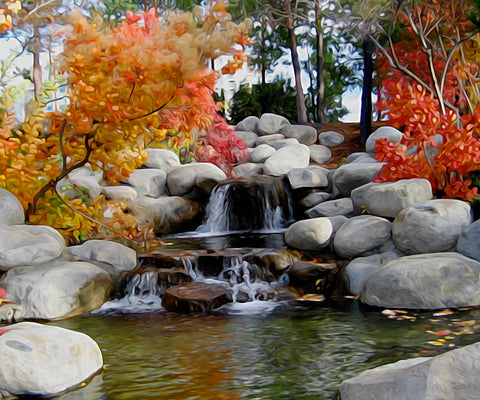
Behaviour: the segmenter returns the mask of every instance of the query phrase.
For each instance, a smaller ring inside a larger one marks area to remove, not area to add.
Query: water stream
[[[288,199],[270,191],[265,202],[249,201],[233,185],[223,185],[214,190],[204,224],[194,233],[163,238],[165,245],[157,251],[179,263],[193,281],[219,284],[228,289],[233,301],[209,313],[183,314],[168,312],[162,305],[160,297],[167,289],[156,271],[150,268],[131,276],[125,287],[125,297],[108,302],[99,310],[89,315],[50,323],[89,334],[99,344],[104,355],[105,370],[86,386],[58,397],[62,400],[181,399],[189,400],[228,399],[331,399],[342,381],[367,369],[410,357],[431,356],[480,340],[480,309],[468,309],[447,313],[406,313],[382,314],[382,310],[365,308],[352,298],[336,297],[318,305],[282,300],[276,297],[278,289],[287,283],[285,274],[280,273],[273,280],[255,272],[257,265],[235,256],[224,257],[219,271],[207,273],[191,255],[201,251],[213,252],[228,249],[286,249],[282,233],[292,216]],[[237,210],[254,209],[254,217],[232,217],[232,209]],[[247,192],[258,191],[258,185],[247,185]],[[440,336],[436,333],[447,330],[452,334]],[[267,223],[259,218],[260,214],[267,217]]]

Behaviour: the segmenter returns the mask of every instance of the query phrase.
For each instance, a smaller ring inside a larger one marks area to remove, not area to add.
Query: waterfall
[[[244,178],[219,184],[212,191],[207,208],[205,222],[195,231],[199,233],[222,234],[242,231],[276,232],[284,230],[291,221],[293,215],[291,198],[289,190],[285,188],[282,178],[263,176],[256,176],[248,179]]]

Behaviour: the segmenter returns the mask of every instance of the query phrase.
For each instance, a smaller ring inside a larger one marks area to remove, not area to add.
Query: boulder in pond
[[[431,200],[433,196],[431,184],[428,180],[419,178],[399,180],[395,182],[367,184],[352,191],[351,196],[356,209],[366,209],[371,214],[383,217],[396,217],[399,212],[405,208],[415,203]],[[355,192],[361,192],[359,195]]]
[[[341,383],[339,389],[341,400],[439,400],[477,399],[480,391],[480,381],[477,377],[480,373],[480,342],[457,349],[452,350],[434,357],[421,357],[399,361],[395,363],[384,365],[364,372]]]
[[[333,243],[336,253],[343,257],[352,257],[359,256],[368,251],[377,248],[386,242],[391,236],[392,223],[386,219],[380,217],[368,215],[364,215],[351,218],[342,225],[335,234]]]
[[[2,225],[0,228],[0,270],[4,271],[15,266],[30,265],[35,265],[45,263],[52,261],[60,256],[65,248],[65,242],[62,236],[54,229],[48,226],[36,225]]]
[[[23,322],[7,326],[0,336],[0,390],[16,396],[54,396],[80,385],[102,369],[103,365],[102,353],[95,341],[85,334],[54,326],[50,326],[29,322]]]
[[[94,264],[83,262],[61,262],[57,264],[51,264],[32,267],[17,267],[9,270],[0,280],[0,286],[6,290],[8,300],[20,305],[24,308],[24,319],[37,319],[58,320],[84,314],[100,307],[109,297],[112,286],[112,281],[109,274]]]
[[[301,144],[284,147],[278,150],[264,162],[264,172],[271,175],[278,176],[286,174],[296,168],[305,168],[309,166],[310,152],[308,146]]]
[[[319,218],[314,218],[306,220],[302,220],[292,223],[285,233],[285,242],[291,247],[302,250],[310,250],[314,251],[323,249],[329,245],[333,232],[333,225],[329,218],[325,217],[321,217]]]
[[[168,288],[165,292],[162,298],[162,305],[169,311],[182,313],[203,312],[209,312],[231,301],[230,295],[225,287],[219,284],[212,284],[200,282],[187,282],[182,284]]]
[[[457,251],[468,257],[472,258],[480,262],[480,220],[477,220],[465,229],[462,233],[457,243]]]
[[[0,225],[12,225],[23,224],[25,220],[23,207],[18,199],[12,193],[5,189],[0,188]]]
[[[261,116],[257,126],[257,131],[259,135],[268,135],[280,133],[282,129],[290,125],[290,122],[284,117],[276,114],[270,113],[266,113]]]
[[[311,208],[327,200],[331,199],[333,195],[332,194],[325,191],[315,191],[310,193],[301,200],[300,200],[299,204],[304,207],[307,208]]]
[[[449,199],[437,199],[414,204],[404,209],[398,214],[393,223],[392,234],[396,246],[406,254],[428,253],[454,250],[461,233],[474,221],[471,212],[471,206],[467,203],[459,200]]]
[[[373,162],[375,163],[363,163],[345,164],[336,169],[332,178],[333,184],[338,191],[343,195],[350,196],[352,190],[365,184],[372,181],[383,166],[383,163]]]
[[[320,263],[298,260],[292,265],[291,265],[287,272],[289,279],[289,285],[294,287],[301,291],[304,294],[317,293],[322,294],[328,297],[333,289],[337,274],[339,270],[336,263]]]
[[[467,307],[480,305],[480,262],[466,257],[456,252],[446,252],[414,255],[402,257],[392,260],[374,273],[370,275],[363,285],[360,291],[360,300],[364,303],[374,306],[389,308],[424,309],[438,309]]]

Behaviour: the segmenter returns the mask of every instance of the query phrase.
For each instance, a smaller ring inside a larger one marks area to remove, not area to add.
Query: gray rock
[[[271,175],[278,176],[286,174],[296,168],[305,168],[309,166],[310,153],[309,148],[301,143],[296,145],[284,147],[278,150],[264,162],[264,173]]]
[[[24,307],[24,318],[56,320],[63,319],[83,314],[99,308],[109,297],[112,286],[112,282],[108,273],[93,264],[85,262],[62,262],[58,263],[31,267],[17,267],[9,270],[0,280],[0,286],[4,288],[8,294],[8,299]]]
[[[457,251],[470,258],[480,261],[480,220],[477,220],[463,231],[457,243]]]
[[[169,233],[174,231],[179,227],[195,218],[199,212],[199,208],[198,204],[186,198],[176,196],[162,197],[155,199],[143,196],[140,196],[138,199],[130,203],[131,211],[140,223],[149,224],[153,224],[155,232],[160,233]]]
[[[403,137],[403,133],[395,128],[388,126],[382,126],[375,130],[367,139],[365,146],[366,152],[371,153],[375,153],[374,149],[376,142],[379,138],[385,138],[392,142],[396,143],[400,142]]]
[[[431,185],[429,181],[425,179],[415,178],[396,181],[396,182],[368,184],[361,187],[353,190],[351,195],[356,209],[366,209],[371,214],[386,217],[396,217],[401,210],[415,203],[431,200],[433,196]],[[357,195],[355,191],[362,191],[361,195]]]
[[[394,243],[402,251],[407,254],[430,253],[434,252],[449,251],[455,249],[458,240],[461,234],[473,221],[471,213],[471,208],[469,204],[460,200],[444,199],[439,199],[414,204],[402,210],[397,216],[394,221],[392,230]]]
[[[302,250],[321,250],[328,246],[333,233],[333,228],[332,223],[329,218],[313,218],[315,219],[301,220],[296,222],[291,225],[290,226],[285,233],[285,242],[291,247]]]
[[[168,174],[167,181],[168,192],[173,196],[181,196],[187,193],[197,187],[205,192],[210,193],[213,188],[221,181],[226,179],[226,174],[219,168],[213,164],[207,163],[193,163],[181,166],[174,169]]]
[[[101,193],[101,187],[99,183],[102,181],[103,175],[102,171],[93,171],[90,165],[86,164],[85,166],[77,169],[71,172],[68,176],[68,182],[74,187],[83,188],[87,189],[90,198],[95,199],[99,197]]]
[[[290,123],[285,117],[278,115],[270,113],[264,113],[260,118],[257,128],[259,135],[268,135],[280,133],[282,129],[290,125]]]
[[[390,308],[425,309],[437,309],[467,307],[480,305],[480,262],[466,257],[456,252],[422,254],[402,257],[391,261],[366,280],[360,291],[360,300],[368,305]]]
[[[321,164],[326,162],[331,158],[332,154],[329,148],[325,146],[321,145],[313,145],[309,147],[310,149],[310,157],[312,161]]]
[[[147,148],[146,151],[148,155],[148,158],[144,165],[149,168],[159,169],[164,171],[168,173],[171,170],[181,165],[178,155],[173,151],[167,149]]]
[[[129,186],[105,186],[107,187],[102,187],[102,191],[105,197],[112,200],[117,201],[132,201],[137,198],[138,194],[136,190]]]
[[[248,116],[236,125],[235,130],[238,131],[248,131],[257,132],[258,125],[260,120],[258,117],[254,116]]]
[[[431,358],[422,357],[405,360],[368,370],[357,376],[343,382],[339,388],[342,400],[440,400],[464,400],[477,399],[480,388],[480,380],[478,379],[480,359],[480,342],[457,349],[452,350]]]
[[[153,197],[159,197],[165,193],[165,187],[167,178],[167,174],[164,170],[158,169],[138,169],[131,173],[127,181],[137,192],[139,195],[143,195]]]
[[[269,157],[275,153],[276,149],[273,147],[269,145],[264,143],[251,150],[249,158],[250,160],[251,161],[255,163],[262,163],[266,161]]]
[[[299,143],[307,145],[311,145],[317,142],[317,131],[314,127],[306,125],[287,125],[281,129],[280,133],[282,133],[285,137],[289,138],[293,138],[297,139]]]
[[[277,150],[284,147],[298,144],[299,142],[297,139],[293,138],[284,138],[286,139],[274,140],[273,140],[268,143]]]
[[[383,163],[356,163],[354,164],[345,164],[336,169],[332,178],[333,184],[342,195],[350,196],[352,190],[365,184],[372,181],[383,166]]]
[[[302,206],[307,208],[311,208],[325,201],[330,199],[332,196],[332,194],[327,192],[312,192],[302,199],[299,203]]]
[[[241,177],[251,177],[257,175],[261,175],[263,172],[263,164],[249,163],[244,163],[234,167],[233,170],[234,176],[238,178]]]
[[[345,223],[344,223],[336,233],[333,241],[334,249],[340,256],[349,258],[350,257],[359,256],[368,251],[380,246],[391,237],[391,229],[392,223],[384,218],[366,215],[351,218]]]
[[[80,245],[68,247],[70,252],[77,260],[106,263],[110,265],[119,271],[131,271],[137,266],[137,254],[134,250],[119,243],[105,240],[89,240]]]
[[[4,271],[10,268],[23,265],[36,265],[52,261],[60,256],[65,248],[65,242],[62,236],[54,229],[48,226],[22,225],[5,225],[0,227],[0,270]]]
[[[12,193],[7,190],[0,188],[0,225],[10,225],[23,224],[25,220],[24,215],[24,211],[22,206],[20,202]]]
[[[244,140],[245,144],[249,147],[254,147],[257,139],[258,139],[258,135],[254,132],[250,131],[237,131],[237,130],[234,132],[237,137]]]
[[[346,216],[352,214],[353,210],[353,203],[351,199],[347,197],[333,200],[329,200],[321,203],[309,209],[305,212],[309,218],[324,217],[342,215]]]
[[[326,132],[321,132],[318,136],[318,141],[321,145],[330,146],[336,146],[341,144],[344,142],[345,138],[341,133],[334,131],[324,131]]]
[[[371,159],[373,163],[374,160],[368,153],[364,152],[355,152],[350,154],[347,157],[347,163],[351,163],[360,158],[367,157]]]
[[[384,252],[386,253],[377,254],[369,256],[356,258],[350,262],[346,268],[344,278],[346,282],[348,290],[355,296],[359,295],[362,285],[372,273],[378,270],[392,260],[399,257],[398,255],[392,252]]]
[[[257,137],[255,141],[255,146],[259,146],[263,144],[267,144],[272,146],[274,143],[285,139],[284,135],[277,133],[279,134],[272,134],[264,136]]]
[[[289,182],[292,189],[309,188],[317,188],[321,187],[323,188],[328,186],[328,180],[323,168],[316,166],[309,166],[305,168],[297,168],[293,169],[287,173],[287,178]]]
[[[24,395],[31,395],[50,396],[59,394],[81,384],[103,368],[102,354],[96,342],[85,334],[54,326],[50,326],[29,322],[22,322],[7,326],[6,331],[0,337],[0,390],[19,396]]]
[[[364,153],[356,157],[352,157],[349,161],[349,157],[347,157],[347,162],[355,164],[356,163],[372,163],[376,162],[375,158],[374,158],[366,153]]]

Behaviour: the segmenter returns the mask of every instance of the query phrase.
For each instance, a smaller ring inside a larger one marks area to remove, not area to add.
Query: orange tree
[[[405,178],[420,177],[428,179],[437,195],[472,200],[478,196],[478,186],[473,182],[480,165],[480,70],[478,65],[480,52],[480,37],[469,18],[472,10],[471,4],[465,1],[434,0],[422,1],[405,0],[390,2],[393,7],[391,11],[392,21],[384,30],[386,40],[382,42],[374,37],[378,48],[377,66],[378,70],[379,92],[378,110],[382,119],[403,131],[403,140],[398,145],[384,140],[378,140],[376,149],[378,159],[386,162],[378,177],[377,181],[392,181]]]
[[[213,0],[208,7],[196,8],[193,12],[169,13],[167,19],[160,19],[153,10],[142,14],[127,13],[125,20],[116,27],[108,27],[99,16],[90,22],[79,14],[72,15],[72,28],[66,38],[60,64],[66,81],[68,104],[63,112],[46,112],[46,106],[51,101],[49,90],[44,90],[34,102],[31,111],[22,124],[16,126],[9,111],[8,92],[4,90],[0,114],[0,185],[16,195],[25,207],[26,221],[51,225],[63,231],[69,240],[78,241],[99,233],[101,227],[115,228],[130,237],[138,236],[140,229],[130,215],[123,213],[124,204],[109,202],[104,198],[91,199],[86,196],[72,200],[62,197],[57,190],[57,185],[73,171],[88,164],[95,170],[101,170],[106,183],[117,184],[146,161],[145,147],[149,145],[167,146],[179,152],[196,151],[206,145],[214,151],[200,153],[199,159],[212,160],[225,167],[246,147],[242,142],[232,138],[232,130],[224,126],[217,114],[219,106],[213,99],[213,89],[219,74],[209,69],[211,60],[228,53],[233,59],[224,69],[228,74],[240,67],[245,59],[243,51],[247,40],[248,21],[236,24],[231,21],[224,2]],[[109,219],[104,218],[108,209]],[[224,143],[231,143],[226,149]]]

